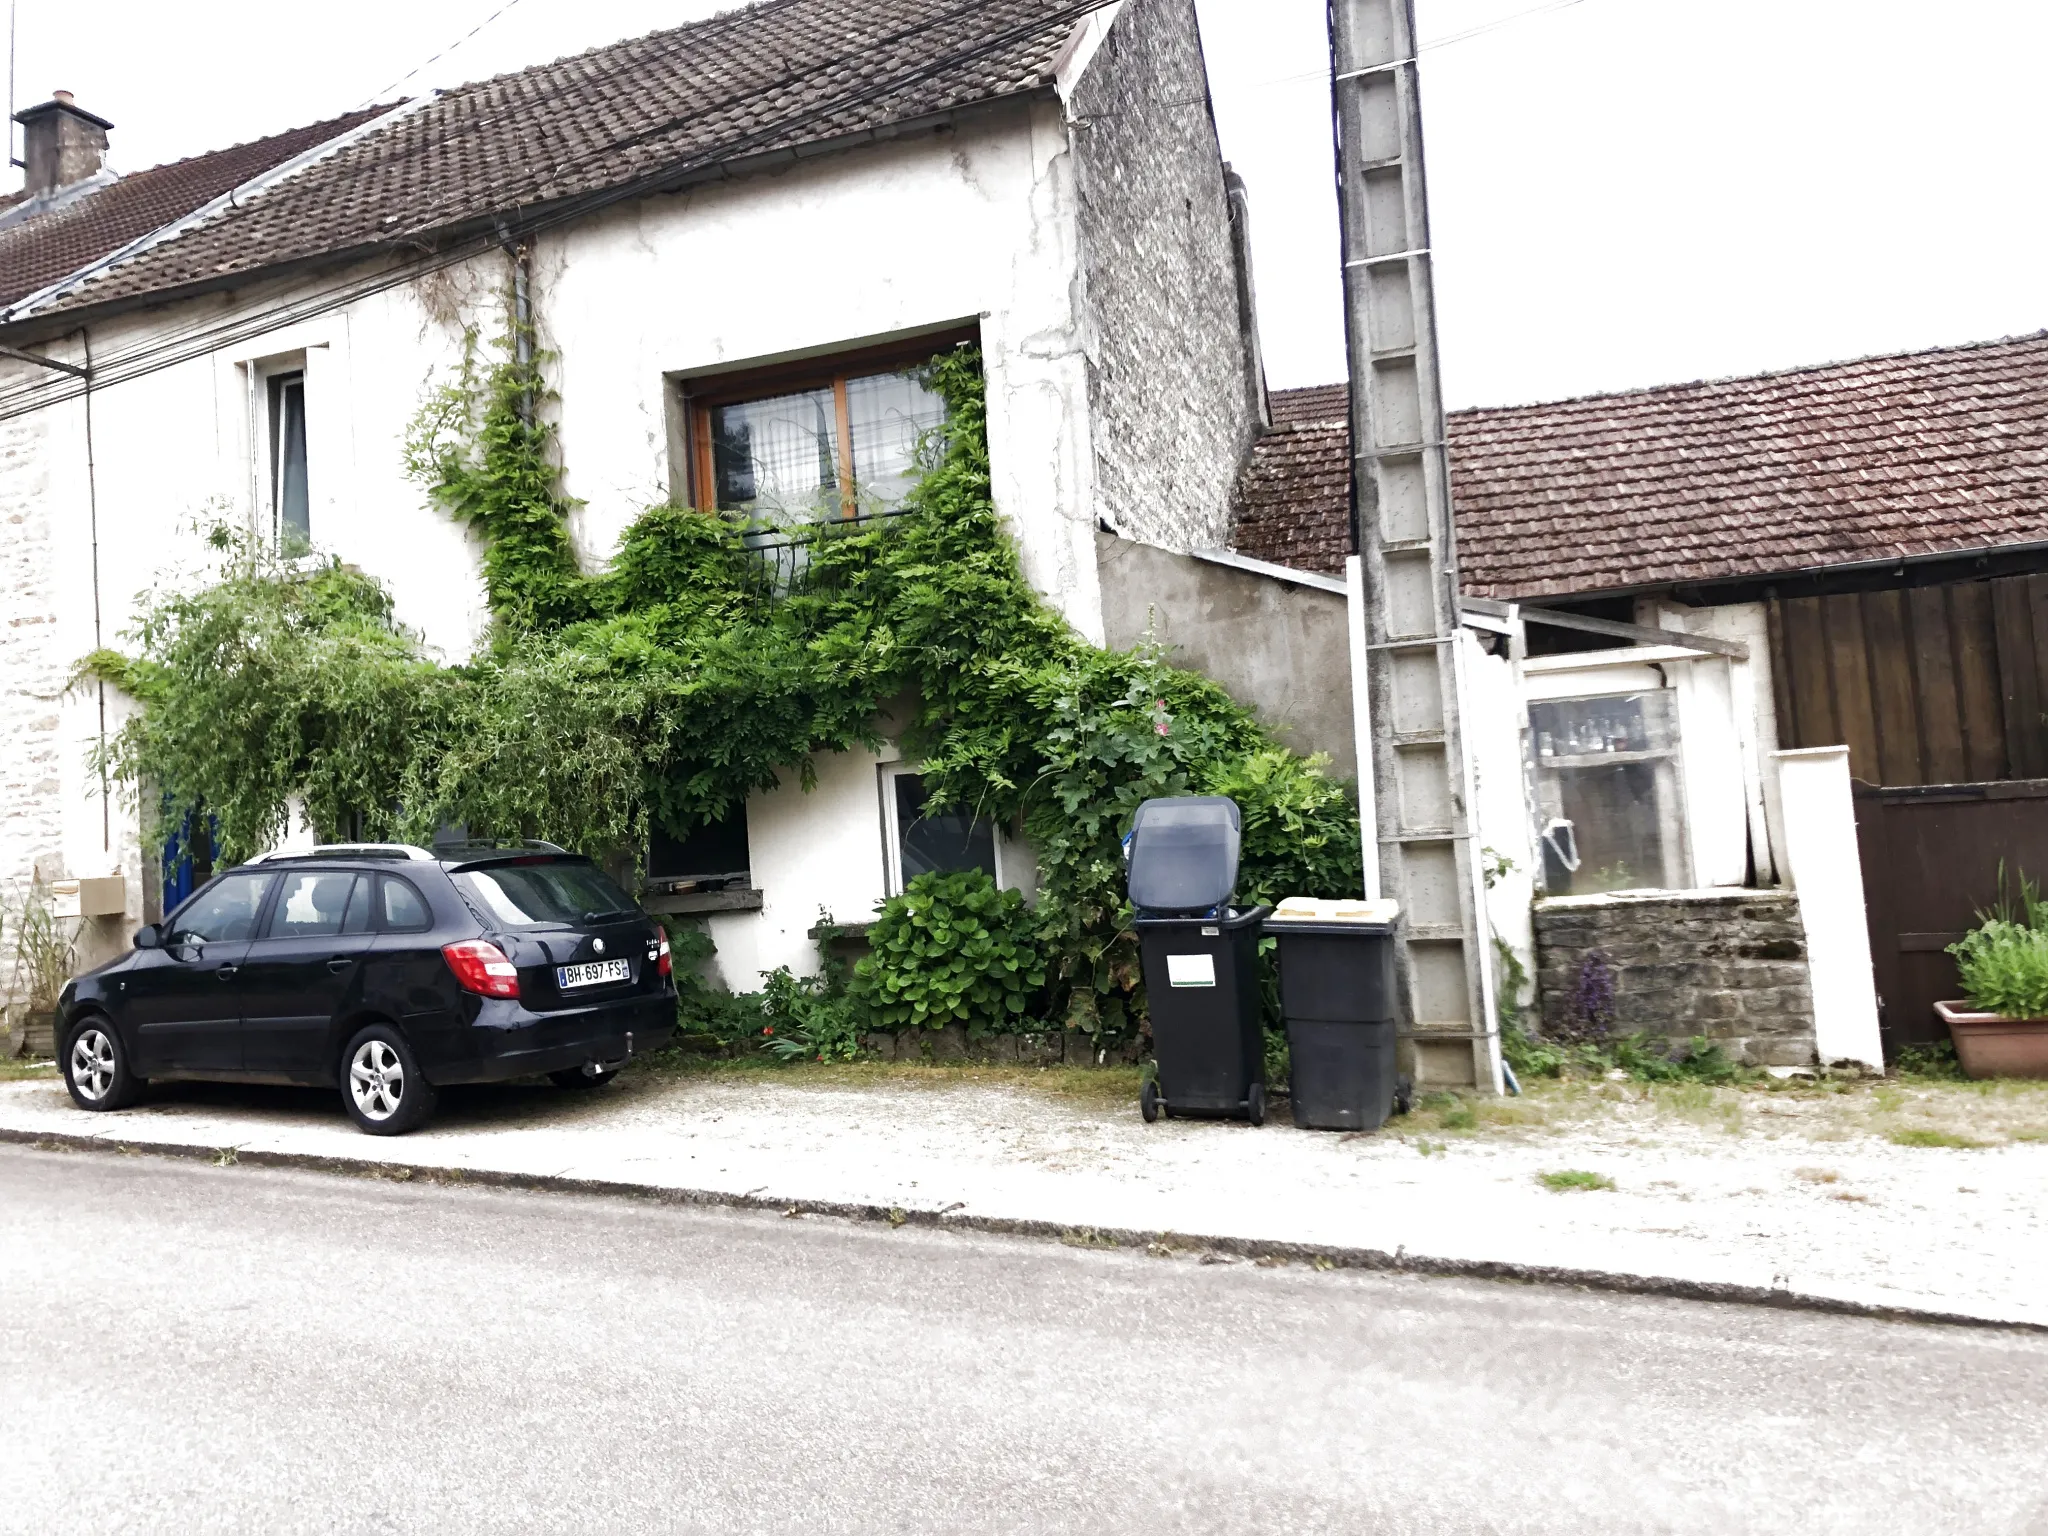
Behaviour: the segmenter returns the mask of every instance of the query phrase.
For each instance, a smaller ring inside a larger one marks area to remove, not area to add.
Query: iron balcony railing
[[[900,507],[862,513],[851,517],[826,517],[811,522],[759,526],[744,530],[741,536],[750,555],[758,562],[763,582],[778,595],[794,589],[808,567],[813,549],[823,540],[844,536],[858,529],[884,523],[904,515],[910,508]]]

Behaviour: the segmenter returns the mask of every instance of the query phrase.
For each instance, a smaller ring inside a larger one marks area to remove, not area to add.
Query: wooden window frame
[[[979,341],[978,327],[969,325],[916,337],[777,365],[685,379],[681,383],[681,400],[686,427],[690,504],[704,511],[717,510],[710,416],[713,408],[780,395],[830,388],[833,392],[836,413],[838,477],[843,517],[853,517],[857,511],[848,381],[919,364],[957,345]]]

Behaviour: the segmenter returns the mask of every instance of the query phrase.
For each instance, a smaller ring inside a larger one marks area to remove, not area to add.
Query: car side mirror
[[[163,934],[160,926],[156,924],[145,924],[136,931],[133,940],[134,947],[138,950],[159,949],[163,944]]]

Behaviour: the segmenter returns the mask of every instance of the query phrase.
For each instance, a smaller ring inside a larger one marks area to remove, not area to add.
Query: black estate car
[[[347,845],[272,854],[217,876],[159,923],[137,931],[134,951],[70,982],[60,998],[61,1060],[73,1100],[90,1111],[122,1108],[152,1079],[201,1079],[337,1086],[349,1115],[369,1134],[403,1134],[430,1117],[439,1087],[544,1074],[566,1088],[607,1082],[631,1056],[666,1042],[674,1029],[676,997],[667,938],[656,923],[592,861],[543,845],[431,852],[402,845]]]

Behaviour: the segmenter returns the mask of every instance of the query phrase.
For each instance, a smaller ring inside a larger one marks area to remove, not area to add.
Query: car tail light
[[[657,965],[658,974],[662,976],[672,975],[672,962],[669,938],[664,932],[659,941]]]
[[[496,944],[481,939],[463,941],[444,946],[442,952],[459,985],[466,991],[488,997],[519,997],[520,986],[517,968]]]

